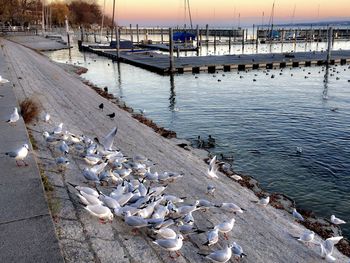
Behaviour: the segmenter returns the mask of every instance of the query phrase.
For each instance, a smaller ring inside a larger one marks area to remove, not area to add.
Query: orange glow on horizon
[[[238,21],[239,13],[241,23],[247,22],[252,23],[261,23],[263,11],[264,13],[264,21],[267,23],[271,14],[273,1],[259,0],[220,0],[216,1],[198,0],[190,0],[192,17],[194,24],[213,23],[218,23]],[[183,24],[185,15],[184,0],[116,0],[116,19],[122,23],[131,23],[133,24],[143,22],[149,23],[156,22],[160,25],[172,23]],[[320,0],[275,0],[275,22],[291,23],[294,6],[295,12],[294,21],[310,21],[336,19],[350,20],[350,0],[336,0],[332,1]],[[113,0],[106,0],[106,13],[111,16]],[[102,7],[104,0],[98,0],[98,2]],[[187,24],[188,22],[188,12],[187,15]]]

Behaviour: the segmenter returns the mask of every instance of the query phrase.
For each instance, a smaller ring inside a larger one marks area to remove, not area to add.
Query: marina
[[[173,57],[173,67],[171,70],[169,56],[147,52],[138,53],[130,52],[120,52],[118,57],[117,51],[104,51],[93,49],[88,47],[84,50],[107,57],[115,61],[123,62],[143,68],[160,74],[179,73],[185,73],[187,72],[196,74],[201,72],[214,73],[218,71],[228,72],[234,70],[243,71],[249,69],[272,69],[290,67],[298,67],[303,66],[307,67],[315,65],[321,66],[326,64],[327,60],[327,52],[309,52],[265,54],[248,54],[236,55],[214,56]],[[340,51],[333,51],[330,65],[338,64],[343,65],[350,62],[350,51],[344,50]]]

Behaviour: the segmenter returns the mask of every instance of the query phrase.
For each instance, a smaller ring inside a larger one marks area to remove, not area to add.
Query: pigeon
[[[22,164],[23,162],[25,166],[29,166],[28,165],[24,160],[26,157],[28,153],[29,148],[28,144],[24,144],[22,147],[15,151],[11,152],[4,153],[10,157],[14,158],[16,161],[17,166],[20,166],[18,162],[18,161],[22,161]]]
[[[103,111],[104,105],[102,102],[99,106],[98,106],[101,111]]]
[[[115,113],[114,111],[113,113],[105,115],[109,117],[110,117],[111,120],[113,120],[116,114]]]
[[[15,123],[19,120],[19,116],[17,107],[15,107],[13,112],[10,116],[9,120],[7,120],[7,123]]]

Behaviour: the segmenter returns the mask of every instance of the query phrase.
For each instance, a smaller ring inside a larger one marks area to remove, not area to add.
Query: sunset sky
[[[271,13],[273,0],[190,0],[193,23],[201,25],[208,23],[214,25],[219,25],[226,26],[238,24],[238,16],[240,13],[240,25],[250,25],[254,23],[261,23],[262,19],[262,14],[264,11],[265,23],[267,23]],[[184,23],[184,0],[116,0],[117,21],[122,25],[133,24],[139,23],[141,25],[179,25]],[[292,21],[294,6],[295,12],[294,22],[311,21],[340,20],[350,20],[350,0],[275,0],[275,22],[289,23]],[[106,13],[111,14],[113,0],[106,0]],[[98,0],[102,7],[104,0]]]

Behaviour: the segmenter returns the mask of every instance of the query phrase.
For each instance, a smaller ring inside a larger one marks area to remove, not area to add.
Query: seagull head
[[[29,148],[28,144],[24,144],[23,147],[27,149],[28,151],[29,149]]]
[[[177,237],[177,239],[183,240],[185,238],[180,234],[178,234]]]

